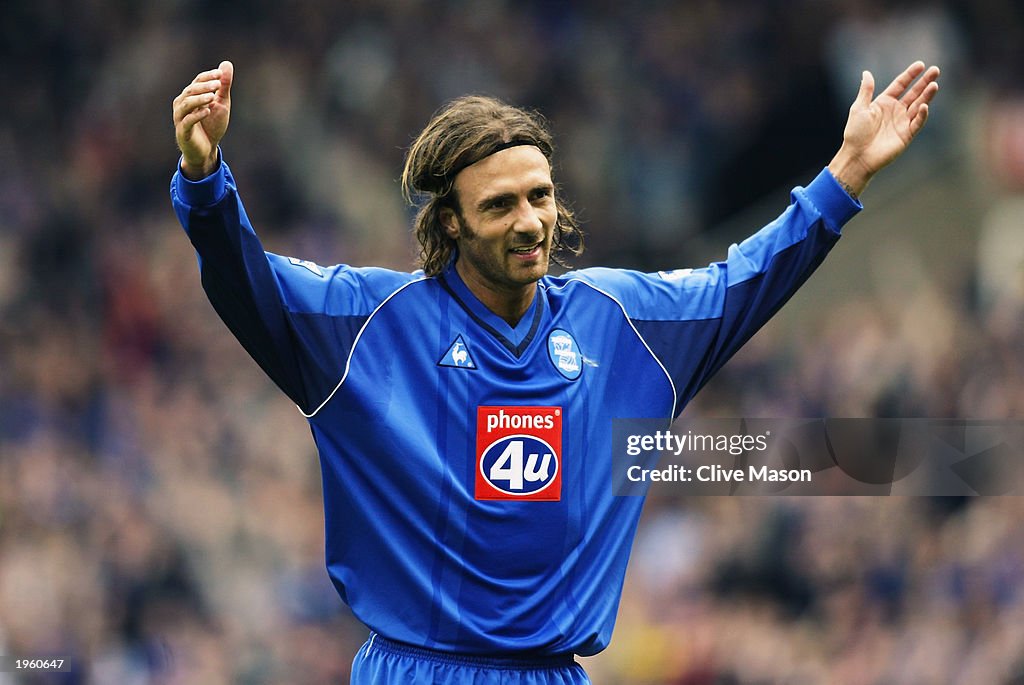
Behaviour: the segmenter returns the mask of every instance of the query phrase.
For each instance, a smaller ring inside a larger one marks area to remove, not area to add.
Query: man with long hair
[[[173,102],[173,121],[182,156],[170,188],[175,211],[199,255],[202,284],[218,313],[250,354],[308,418],[319,451],[326,518],[328,573],[344,601],[371,632],[353,664],[352,682],[588,683],[573,655],[595,655],[609,642],[642,498],[612,495],[611,429],[614,418],[673,418],[734,352],[796,291],[839,238],[839,228],[860,209],[859,196],[875,173],[899,156],[922,128],[937,88],[938,69],[915,62],[875,98],[874,79],[865,71],[838,153],[811,183],[793,191],[791,204],[779,218],[728,252],[727,260],[705,267],[648,274],[600,267],[548,276],[549,261],[582,250],[581,232],[552,179],[553,140],[542,117],[487,97],[458,98],[436,113],[409,150],[401,182],[405,195],[420,204],[414,230],[421,247],[421,269],[410,273],[344,265],[326,266],[264,252],[247,216],[219,145],[228,128],[234,67],[226,62],[197,76]]]

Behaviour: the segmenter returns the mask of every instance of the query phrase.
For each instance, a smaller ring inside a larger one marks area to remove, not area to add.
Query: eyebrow
[[[514,199],[515,195],[512,193],[502,193],[490,196],[484,198],[478,202],[477,207],[478,211],[484,211],[502,202]]]
[[[501,202],[515,199],[515,193],[509,192],[492,195],[484,198],[477,203],[477,211],[484,211]],[[543,183],[535,186],[528,191],[528,195],[532,196],[539,191],[546,191],[550,193],[554,191],[554,184]]]

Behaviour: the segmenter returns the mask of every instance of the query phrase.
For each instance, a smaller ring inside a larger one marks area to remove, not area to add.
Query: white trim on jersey
[[[329,402],[344,383],[349,373],[351,360],[364,331],[378,311],[391,299],[400,292],[410,285],[428,280],[428,276],[414,280],[405,283],[391,293],[377,305],[360,328],[353,342],[346,360],[345,369],[342,377],[332,391],[315,410],[308,414],[299,407],[298,408],[305,418],[311,419]]]
[[[675,407],[678,401],[678,396],[673,379],[660,359],[653,351],[633,323],[624,305],[617,298],[606,291],[582,279],[574,278],[569,278],[564,285],[557,286],[551,285],[543,285],[548,289],[562,289],[571,283],[578,283],[590,288],[611,300],[620,308],[626,321],[642,344],[665,375],[672,392],[672,407],[669,416],[671,420],[675,415]],[[350,369],[351,360],[364,331],[377,313],[392,298],[407,287],[413,284],[428,280],[427,276],[406,283],[388,295],[370,314],[361,327],[354,340],[345,364],[345,370],[342,377],[332,391],[317,408],[310,413],[304,412],[301,407],[297,407],[304,417],[308,419],[312,418],[330,401],[346,380]]]
[[[586,286],[607,297],[615,303],[621,310],[625,319],[635,334],[648,352],[664,373],[669,383],[672,393],[672,410],[668,417],[671,421],[675,416],[675,407],[678,401],[678,395],[675,387],[674,382],[666,368],[658,357],[649,346],[643,336],[639,332],[633,323],[624,305],[614,296],[602,289],[583,279],[579,278],[569,277],[566,281],[565,285],[557,286],[544,286],[553,289],[563,289],[570,283],[579,283]]]

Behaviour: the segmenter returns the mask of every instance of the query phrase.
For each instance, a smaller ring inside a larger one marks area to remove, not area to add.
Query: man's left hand
[[[858,96],[852,105],[845,129],[843,143],[838,153],[829,165],[829,170],[852,196],[857,197],[875,174],[902,154],[923,127],[928,117],[929,104],[938,90],[939,67],[933,66],[926,69],[925,64],[919,61],[912,64],[892,81],[886,89],[873,99],[875,85],[873,75],[868,71],[864,71]]]

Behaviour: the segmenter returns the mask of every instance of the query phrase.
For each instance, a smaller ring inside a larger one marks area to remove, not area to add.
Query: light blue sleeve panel
[[[863,207],[849,196],[825,168],[806,188],[798,187],[792,191],[790,206],[775,220],[739,244],[730,246],[726,260],[698,269],[682,269],[654,274],[600,268],[581,270],[565,277],[584,279],[618,299],[635,327],[672,377],[677,393],[676,413],[749,338],[776,313],[814,271],[840,237],[840,228]]]
[[[228,165],[222,162],[214,173],[199,181],[190,181],[176,171],[171,182],[171,197],[176,213],[198,254],[202,284],[216,311],[252,357],[280,388],[305,412],[316,406],[326,398],[341,379],[352,345],[366,319],[391,293],[419,275],[374,268],[355,268],[345,265],[324,267],[308,261],[266,253],[247,216]]]

